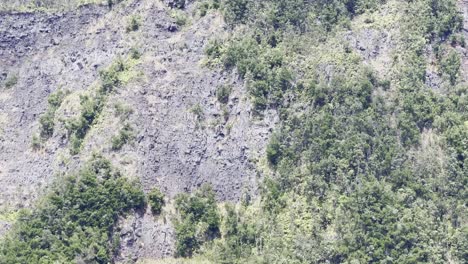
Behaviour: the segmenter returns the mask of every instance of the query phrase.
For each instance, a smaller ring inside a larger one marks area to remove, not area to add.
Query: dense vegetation
[[[249,29],[238,27],[241,33],[226,40],[214,40],[207,50],[212,65],[221,65],[227,70],[235,68],[248,85],[257,116],[268,108],[278,109],[282,124],[272,137],[266,153],[272,173],[265,181],[260,204],[226,209],[224,237],[205,249],[205,255],[221,263],[243,263],[247,261],[263,263],[444,263],[451,261],[462,263],[467,257],[466,199],[468,139],[467,86],[459,80],[460,56],[454,47],[463,43],[456,34],[461,29],[462,21],[457,11],[455,1],[424,0],[398,3],[405,15],[397,23],[402,27],[396,56],[389,74],[380,74],[362,63],[361,58],[348,46],[332,46],[341,30],[349,27],[351,19],[360,14],[373,12],[386,1],[261,1],[238,0],[224,2],[224,10],[227,21],[235,29],[241,24],[247,24]],[[444,92],[437,92],[426,83],[426,43],[432,43],[439,67],[440,78],[446,80],[439,88]],[[313,47],[324,44],[333,47],[327,52],[339,54],[341,60],[323,61],[323,54],[315,54]],[[260,219],[249,219],[245,212],[256,211]]]
[[[26,211],[22,212],[10,235],[0,245],[0,263],[109,263],[119,244],[119,236],[113,236],[113,228],[118,218],[131,210],[142,208],[145,204],[144,194],[138,184],[129,181],[117,171],[113,169],[108,161],[96,155],[80,172],[75,175],[66,177],[63,182],[54,187],[37,208],[30,212]]]

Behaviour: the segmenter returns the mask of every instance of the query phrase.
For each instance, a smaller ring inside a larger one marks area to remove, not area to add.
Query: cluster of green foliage
[[[137,60],[141,58],[142,54],[137,48],[131,48],[130,51],[130,57],[135,60]]]
[[[212,9],[216,10],[220,8],[220,0],[207,0],[200,2],[200,3],[198,7],[200,14],[201,17],[204,17],[210,9]]]
[[[148,194],[148,202],[150,206],[153,213],[154,214],[160,214],[163,206],[164,206],[165,202],[164,199],[164,195],[159,189],[153,188]]]
[[[126,32],[134,32],[139,30],[140,26],[140,18],[135,16],[132,16],[130,19],[126,28]]]
[[[217,99],[220,103],[224,104],[228,103],[229,99],[232,89],[232,87],[228,85],[219,85],[216,91],[216,95]]]
[[[255,220],[248,216],[245,210],[248,208],[244,206],[239,206],[239,208],[229,203],[224,206],[224,213],[222,216],[222,240],[216,240],[213,245],[213,256],[217,263],[243,263],[243,261],[250,258],[251,263],[259,263],[260,259],[251,258],[252,250],[260,240],[258,236],[261,232],[262,228],[260,225],[255,225]]]
[[[33,135],[31,141],[31,146],[34,151],[36,151],[40,149],[41,149],[42,145],[42,141],[38,135]]]
[[[176,9],[177,10],[173,10],[171,13],[172,18],[174,19],[176,24],[179,26],[183,26],[187,24],[188,22],[188,18],[186,13],[180,10]]]
[[[383,1],[261,1],[238,0],[224,2],[225,19],[233,26],[246,23],[251,29],[242,31],[242,36],[223,41],[213,41],[206,51],[212,61],[223,64],[226,70],[235,68],[246,81],[252,96],[252,102],[259,113],[268,107],[278,108],[281,124],[268,145],[266,155],[274,176],[264,181],[260,208],[246,207],[257,212],[258,219],[243,219],[241,210],[225,209],[231,217],[221,231],[223,237],[215,241],[204,253],[218,263],[432,263],[463,262],[467,256],[467,242],[465,218],[466,210],[467,157],[468,115],[467,87],[459,81],[460,58],[456,50],[450,47],[450,36],[461,29],[461,19],[456,7],[456,1],[428,0],[402,1],[402,19],[398,21],[401,33],[397,56],[391,70],[396,73],[388,79],[381,79],[350,49],[328,51],[338,53],[344,60],[332,62],[326,70],[320,68],[290,62],[303,57],[313,58],[308,49],[300,46],[301,41],[314,37],[325,43],[336,36],[334,32],[348,27],[347,20],[365,12],[374,12]],[[447,82],[443,84],[444,93],[438,93],[426,83],[427,42],[442,49],[437,54],[442,75],[447,76]],[[435,143],[424,143],[423,135],[435,138]],[[235,229],[240,225],[245,229],[241,232],[224,231]],[[298,38],[299,48],[288,46]]]
[[[5,82],[5,88],[8,89],[12,88],[13,87],[18,83],[18,79],[17,75],[13,75],[9,76]]]
[[[78,154],[81,147],[83,141],[87,133],[102,110],[104,102],[104,96],[98,96],[95,98],[88,96],[80,96],[81,112],[79,117],[68,121],[66,124],[67,129],[70,136],[71,148],[71,154]]]
[[[118,134],[112,137],[111,141],[113,150],[120,150],[124,145],[128,143],[135,138],[134,132],[133,129],[130,124],[126,123],[124,126],[119,132]]]
[[[120,58],[107,70],[100,72],[101,84],[97,92],[92,96],[86,95],[80,96],[81,112],[80,116],[67,122],[66,126],[70,137],[71,147],[71,154],[78,154],[81,146],[86,135],[102,111],[108,95],[121,84],[121,82],[118,75],[126,70],[124,63]]]
[[[203,108],[199,103],[197,103],[190,108],[190,112],[194,114],[199,122],[201,120],[205,117],[203,116],[205,116]]]
[[[443,74],[447,75],[451,85],[456,85],[459,74],[460,73],[461,61],[460,55],[455,51],[457,50],[451,50],[445,55],[441,58],[440,65],[441,70]]]
[[[66,177],[63,182],[54,187],[38,206],[31,212],[22,212],[19,217],[11,232],[2,243],[0,249],[0,263],[111,263],[112,257],[118,248],[119,236],[113,236],[113,230],[119,216],[122,216],[132,210],[141,208],[145,206],[144,194],[136,183],[131,182],[111,167],[110,162],[96,155],[80,172],[75,175]]]
[[[51,137],[53,135],[55,123],[54,124],[55,114],[57,110],[61,105],[68,92],[60,90],[56,92],[51,94],[48,99],[48,107],[45,113],[41,116],[39,120],[40,126],[40,134],[43,139],[47,139]]]
[[[189,257],[201,247],[206,242],[212,240],[220,235],[220,217],[213,190],[210,185],[204,185],[193,194],[189,195],[184,193],[177,195],[175,202],[179,218],[174,221],[176,233],[176,255],[180,257]]]
[[[281,50],[272,47],[267,43],[258,44],[257,40],[253,38],[242,38],[237,40],[230,42],[223,52],[220,51],[222,45],[218,42],[214,42],[207,50],[208,55],[213,58],[219,57],[222,61],[225,68],[230,69],[236,67],[241,77],[248,78],[249,89],[252,96],[255,109],[260,111],[265,109],[269,106],[278,106],[281,102],[284,92],[292,88],[292,74],[287,67],[283,66],[283,54]],[[276,40],[268,39],[263,40],[276,42]]]
[[[134,110],[131,108],[132,107],[119,102],[114,104],[115,111],[115,115],[119,117],[121,121],[124,121],[128,119],[130,115],[134,113]]]

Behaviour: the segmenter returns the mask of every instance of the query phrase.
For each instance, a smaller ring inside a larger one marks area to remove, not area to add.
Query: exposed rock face
[[[8,90],[3,87],[0,93],[0,109],[3,120],[1,125],[0,146],[0,206],[29,206],[32,197],[37,197],[43,187],[52,180],[55,167],[54,158],[57,148],[66,147],[55,142],[47,147],[44,152],[32,152],[30,148],[32,135],[35,131],[40,114],[44,112],[49,94],[61,86],[71,90],[83,89],[96,79],[97,72],[93,65],[104,65],[110,61],[109,56],[101,47],[105,45],[100,38],[105,36],[96,35],[95,46],[85,49],[89,34],[79,34],[85,31],[107,12],[104,8],[84,7],[75,13],[54,15],[22,13],[16,14],[0,14],[0,74],[2,81],[15,76],[18,80],[17,84]]]
[[[147,212],[138,214],[127,218],[123,222],[119,233],[121,246],[119,253],[115,258],[115,262],[124,262],[129,260],[134,261],[141,258],[152,258],[157,259],[174,256],[175,232],[170,220],[169,215],[153,216],[149,210]]]
[[[155,187],[159,188],[170,198],[181,192],[192,191],[204,183],[211,183],[219,200],[238,200],[244,191],[256,192],[258,180],[254,161],[262,154],[277,118],[273,112],[267,112],[263,121],[252,117],[246,88],[236,75],[214,71],[203,65],[205,44],[216,34],[224,34],[222,17],[214,13],[190,21],[188,25],[171,30],[174,21],[167,6],[161,2],[142,0],[110,9],[106,6],[85,6],[72,12],[57,14],[33,13],[0,13],[0,129],[0,208],[29,207],[55,179],[58,172],[74,171],[94,151],[102,152],[127,174],[139,178],[146,192]],[[119,57],[127,56],[131,48],[137,48],[143,55],[135,69],[139,77],[125,84],[109,97],[104,111],[85,139],[80,155],[69,156],[68,138],[63,123],[79,109],[79,94],[98,84],[99,73]],[[169,217],[159,220],[146,212],[122,221],[122,248],[120,260],[141,257],[162,257],[172,254],[174,237]],[[72,93],[57,112],[54,136],[45,143],[43,150],[33,151],[31,147],[32,137],[39,129],[38,118],[47,110],[47,96],[61,87]],[[136,141],[117,152],[110,150],[110,138],[123,124],[111,114],[114,102],[123,102],[135,110],[129,119],[136,133]],[[233,89],[229,102],[225,105],[216,100],[216,90],[219,85],[232,85]],[[141,25],[137,32],[126,32],[129,17],[139,15]],[[7,90],[3,84],[13,76],[17,76],[17,84]],[[193,8],[187,0],[187,14],[191,14]]]

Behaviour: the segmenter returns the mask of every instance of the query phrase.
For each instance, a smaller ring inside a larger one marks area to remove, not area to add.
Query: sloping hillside
[[[5,242],[0,250],[0,263],[66,262],[87,263],[128,262],[263,263],[464,263],[467,257],[466,197],[468,140],[466,23],[468,2],[451,0],[355,0],[320,1],[277,0],[193,1],[129,0],[104,2],[8,1],[0,5],[0,136],[0,234]]]
[[[138,177],[147,191],[157,185],[169,198],[180,192],[193,190],[205,183],[212,183],[220,200],[237,200],[243,192],[255,192],[258,181],[252,162],[263,150],[275,122],[275,115],[263,120],[251,119],[250,106],[242,83],[235,75],[209,69],[203,65],[205,45],[213,34],[224,34],[222,17],[216,12],[202,18],[189,15],[195,8],[190,5],[186,11],[177,11],[177,16],[184,16],[185,25],[177,25],[174,12],[163,3],[156,1],[138,1],[113,7],[88,5],[64,13],[3,13],[1,21],[1,68],[3,83],[15,77],[15,85],[1,90],[2,109],[1,180],[1,209],[7,214],[22,207],[30,207],[63,172],[73,171],[94,152],[104,153],[130,177]],[[107,99],[101,113],[87,133],[78,153],[70,155],[69,136],[65,124],[80,112],[80,96],[93,93],[99,82],[99,72],[121,59],[131,64],[122,77],[122,83]],[[40,117],[48,110],[48,97],[58,91],[67,91],[67,95],[55,113],[53,120],[53,132],[49,138],[40,140],[40,147],[34,149],[33,138],[41,133]],[[112,150],[111,138],[127,123],[132,127],[134,139],[120,150]],[[228,85],[233,88],[228,103],[217,102],[216,91],[220,85]],[[128,32],[127,28],[133,18],[138,20],[138,30]],[[133,52],[141,53],[140,58],[128,60]],[[122,108],[131,113],[119,114]]]

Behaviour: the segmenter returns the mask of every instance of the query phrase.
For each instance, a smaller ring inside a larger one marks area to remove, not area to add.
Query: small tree
[[[156,189],[152,189],[148,195],[148,198],[151,209],[154,215],[155,214],[160,214],[163,206],[164,206],[165,202],[164,201],[164,195],[160,190],[155,188]]]

